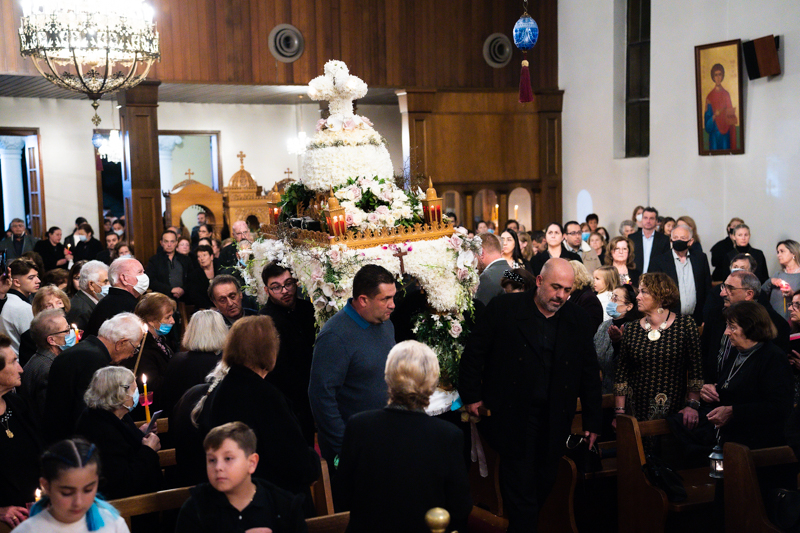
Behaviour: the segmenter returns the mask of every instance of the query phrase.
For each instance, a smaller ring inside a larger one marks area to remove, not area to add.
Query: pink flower
[[[458,269],[457,273],[457,277],[459,281],[463,281],[467,279],[469,275],[469,271],[466,269]]]
[[[352,214],[346,214],[346,224],[347,226],[351,226],[354,225],[354,219]]]
[[[458,336],[462,333],[463,329],[459,321],[452,321],[449,333],[453,338],[458,338]]]
[[[380,215],[385,215],[389,214],[389,209],[386,205],[377,206],[376,213]]]
[[[372,224],[376,224],[379,220],[379,216],[375,213],[368,213],[367,218],[368,222]]]
[[[349,118],[344,119],[342,124],[342,128],[346,130],[354,130],[356,127],[356,123],[353,119],[352,117],[347,117]]]
[[[326,123],[326,120],[324,119],[320,119],[317,124],[316,129],[316,131],[319,131],[323,129]]]

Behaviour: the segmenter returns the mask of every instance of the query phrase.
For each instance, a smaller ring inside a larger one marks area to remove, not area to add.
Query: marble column
[[[174,135],[159,135],[158,139],[159,155],[159,163],[161,187],[162,191],[170,192],[174,186],[173,173],[173,152],[176,146],[182,144],[182,137]],[[166,210],[166,200],[162,195],[162,211]]]
[[[25,145],[25,138],[18,136],[0,136],[0,176],[2,180],[2,189],[4,220],[3,228],[6,229],[13,218],[19,218],[26,221],[24,190],[23,183],[24,178],[22,170],[22,158]]]

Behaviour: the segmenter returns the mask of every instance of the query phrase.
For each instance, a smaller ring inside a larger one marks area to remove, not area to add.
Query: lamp
[[[346,232],[346,217],[345,208],[341,207],[331,188],[327,206],[324,213],[329,233],[334,236],[343,236]]]
[[[710,464],[710,470],[709,477],[717,479],[722,479],[724,476],[723,453],[718,441],[709,456]]]
[[[140,0],[29,0],[23,3],[23,17],[19,31],[21,55],[31,57],[37,70],[45,79],[62,88],[86,94],[92,102],[95,114],[91,121],[96,127],[101,121],[97,114],[98,100],[105,94],[132,88],[145,79],[154,61],[160,60],[159,39],[153,20],[153,9]]]
[[[267,194],[267,201],[269,220],[270,225],[278,225],[281,211],[280,201],[281,203],[281,196],[278,190],[277,182],[275,183],[273,189]]]
[[[426,192],[426,199],[422,200],[423,214],[426,223],[432,225],[435,223],[442,224],[442,198],[437,197],[437,193],[432,184],[432,178],[429,177],[429,187]]]

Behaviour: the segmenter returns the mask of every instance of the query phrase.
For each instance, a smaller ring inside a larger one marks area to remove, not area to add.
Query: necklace
[[[653,330],[648,318],[645,316],[645,324],[644,328],[647,333],[647,336],[650,341],[657,341],[661,336],[661,332],[665,330],[667,326],[667,323],[670,317],[670,311],[668,311],[668,315],[662,324],[655,330]]]
[[[730,371],[728,376],[726,380],[722,385],[722,389],[726,389],[729,387],[729,383],[732,379],[739,371],[743,365],[747,360],[750,354],[746,355],[742,355],[740,352],[735,360]]]
[[[5,429],[6,436],[10,439],[14,439],[14,433],[10,430],[10,426],[9,422],[12,414],[10,407],[5,414],[0,418],[0,423]]]

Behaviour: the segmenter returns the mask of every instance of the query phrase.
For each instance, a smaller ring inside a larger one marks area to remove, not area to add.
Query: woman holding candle
[[[776,312],[788,320],[790,316],[790,305],[794,292],[800,289],[800,243],[793,240],[779,241],[776,248],[777,258],[781,269],[762,285],[762,290],[769,298],[770,304]]]
[[[97,445],[105,472],[100,484],[100,491],[108,500],[157,491],[163,486],[163,478],[157,452],[161,447],[159,437],[153,433],[145,435],[146,426],[136,427],[129,413],[139,402],[139,393],[133,373],[128,369],[116,366],[109,366],[96,371],[84,396],[87,407],[78,421],[75,432]]]
[[[16,526],[27,517],[26,504],[34,501],[34,492],[38,485],[38,457],[42,450],[42,444],[37,424],[26,400],[12,391],[16,387],[20,387],[22,370],[15,353],[11,346],[11,339],[0,333],[0,520],[12,527]]]
[[[154,406],[158,406],[160,387],[169,362],[173,355],[173,351],[167,343],[166,336],[171,330],[175,322],[174,315],[176,308],[176,302],[163,294],[154,292],[146,295],[138,302],[134,312],[147,325],[148,331],[139,359],[137,372],[137,379],[141,380],[143,374],[147,375],[149,391],[153,393]],[[136,364],[136,358],[130,358],[123,364],[132,369]]]

